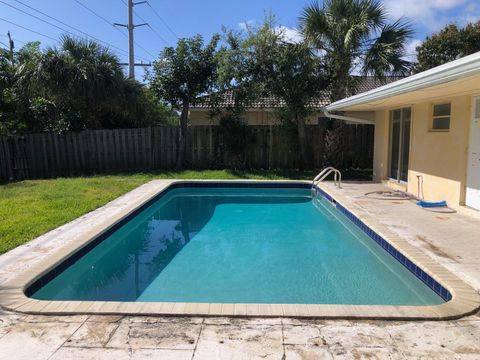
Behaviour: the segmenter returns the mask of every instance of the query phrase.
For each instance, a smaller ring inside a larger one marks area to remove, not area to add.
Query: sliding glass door
[[[409,149],[410,137],[411,115],[411,108],[404,108],[390,111],[390,167],[389,175],[391,179],[408,182],[408,171]]]

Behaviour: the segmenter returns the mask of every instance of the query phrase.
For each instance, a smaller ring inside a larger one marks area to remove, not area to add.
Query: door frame
[[[468,204],[469,177],[471,160],[471,145],[473,141],[473,123],[475,118],[476,108],[476,104],[477,100],[480,100],[480,94],[476,94],[471,96],[471,112],[469,120],[468,133],[467,159],[466,177],[465,186],[465,205],[471,208],[476,210],[480,210],[480,207],[473,206],[470,204]],[[480,141],[480,138],[477,140]]]
[[[401,124],[403,120],[403,109],[410,109],[410,118],[409,141],[409,159],[408,163],[410,163],[411,146],[412,142],[413,120],[413,106],[409,105],[405,106],[391,109],[388,110],[388,122],[389,126],[388,129],[389,133],[388,148],[388,169],[387,178],[391,181],[400,184],[408,185],[408,174],[407,177],[407,181],[402,180],[400,175],[402,170],[401,165],[401,159],[403,151],[403,134],[404,128],[400,125],[399,154],[398,163],[397,178],[391,177],[392,153],[392,120],[393,120],[391,115],[393,111],[400,110],[401,114]],[[407,169],[407,175],[408,173],[408,167]]]

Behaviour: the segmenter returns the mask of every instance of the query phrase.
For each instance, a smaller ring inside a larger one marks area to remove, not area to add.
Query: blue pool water
[[[35,299],[63,300],[146,301],[230,303],[276,303],[430,305],[443,303],[441,298],[346,218],[326,200],[312,199],[310,189],[293,188],[204,188],[185,187],[170,190],[31,295]]]

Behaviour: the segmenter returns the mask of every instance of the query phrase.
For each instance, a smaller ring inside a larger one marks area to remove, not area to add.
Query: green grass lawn
[[[284,171],[259,171],[247,172],[224,170],[210,170],[208,171],[191,171],[117,175],[51,179],[47,180],[30,180],[0,185],[0,254],[8,251],[82,215],[99,207],[142,184],[154,179],[235,179],[239,178],[272,180],[283,179],[313,179],[313,172]],[[351,170],[344,173],[345,178],[364,180],[369,180],[372,171],[367,170]]]

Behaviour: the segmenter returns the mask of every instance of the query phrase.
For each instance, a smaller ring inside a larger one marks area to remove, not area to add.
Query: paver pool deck
[[[270,359],[391,358],[480,359],[480,313],[456,320],[445,321],[306,320],[283,318],[252,318],[246,319],[222,317],[156,317],[84,315],[62,316],[29,315],[0,309],[0,359],[128,359],[145,358],[168,359]],[[393,199],[383,200],[364,194],[372,191],[387,190],[383,185],[367,183],[346,183],[340,191],[331,184],[325,183],[326,189],[331,193],[347,199],[364,212],[368,213],[399,236],[462,279],[478,292],[480,287],[480,219],[463,214],[435,213],[418,208],[413,201]],[[122,211],[132,198],[149,192],[150,182],[104,206],[5,254],[0,257],[0,287],[41,261],[57,249],[76,241],[76,229],[96,227],[104,215]]]

